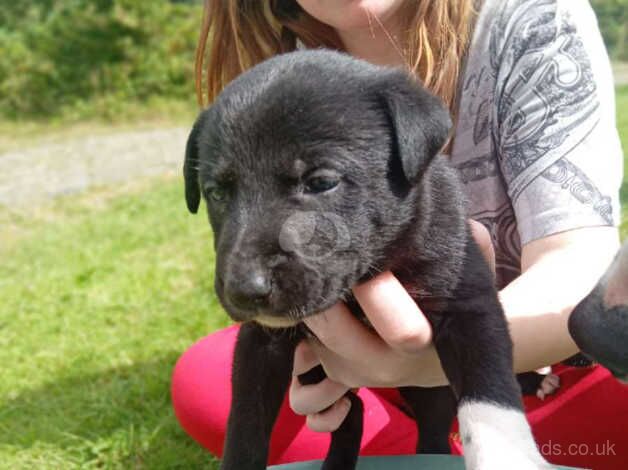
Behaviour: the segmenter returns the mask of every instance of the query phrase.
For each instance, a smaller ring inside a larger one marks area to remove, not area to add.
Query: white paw
[[[553,468],[543,458],[538,450],[523,412],[517,409],[507,408],[488,402],[466,401],[461,403],[458,412],[458,416],[464,451],[465,465],[468,470],[534,470],[549,469]]]

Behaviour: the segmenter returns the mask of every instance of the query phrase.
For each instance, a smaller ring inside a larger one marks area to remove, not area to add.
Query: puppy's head
[[[449,117],[441,103],[401,71],[381,68],[333,52],[310,51],[285,54],[260,64],[230,83],[209,109],[200,114],[188,139],[184,169],[188,209],[196,213],[202,196],[205,200],[214,234],[216,253],[216,291],[227,312],[236,320],[254,320],[272,327],[290,326],[329,307],[348,294],[354,284],[386,266],[390,251],[417,217],[417,202],[422,172],[444,144],[449,130]]]

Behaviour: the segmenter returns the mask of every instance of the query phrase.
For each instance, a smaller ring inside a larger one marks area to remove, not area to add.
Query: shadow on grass
[[[216,460],[198,445],[181,430],[172,411],[169,389],[171,372],[180,353],[170,352],[162,357],[146,362],[141,362],[88,375],[66,377],[20,394],[3,404],[0,413],[0,447],[12,449],[11,453],[26,451],[36,460],[38,451],[49,456],[52,448],[57,458],[83,466],[130,468],[217,468]]]

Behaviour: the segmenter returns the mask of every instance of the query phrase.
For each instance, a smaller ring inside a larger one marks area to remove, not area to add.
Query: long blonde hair
[[[202,26],[196,52],[195,71],[197,100],[202,107],[205,103],[204,94],[210,104],[229,81],[247,69],[276,54],[295,50],[298,38],[307,48],[322,47],[342,50],[342,44],[334,29],[316,20],[300,8],[295,0],[205,0]],[[453,113],[464,54],[470,39],[472,20],[474,13],[473,0],[407,0],[405,4],[406,14],[400,16],[407,18],[401,51],[409,71],[429,89],[443,100]]]

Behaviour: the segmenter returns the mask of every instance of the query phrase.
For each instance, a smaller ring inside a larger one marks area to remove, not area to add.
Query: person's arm
[[[619,238],[617,229],[613,227],[595,227],[568,231],[533,241],[522,248],[522,274],[500,292],[500,298],[508,319],[513,340],[515,368],[516,372],[523,372],[561,361],[577,352],[577,347],[569,335],[567,325],[570,312],[581,299],[592,289],[612,260],[619,247]]]

